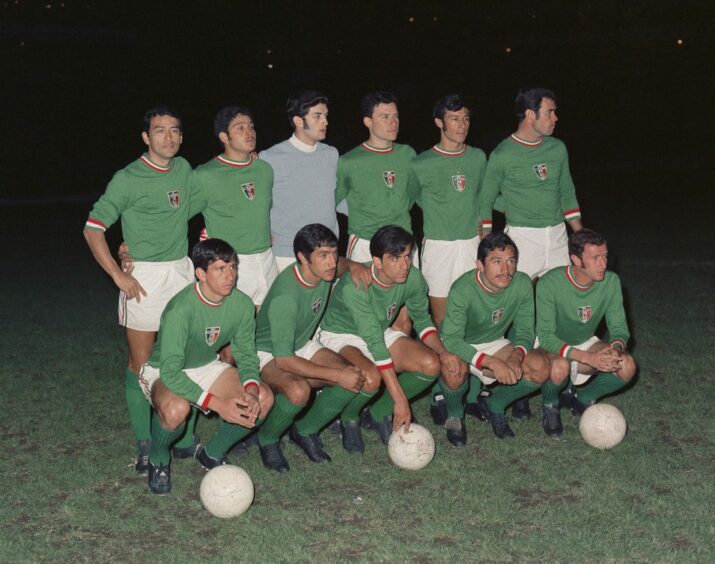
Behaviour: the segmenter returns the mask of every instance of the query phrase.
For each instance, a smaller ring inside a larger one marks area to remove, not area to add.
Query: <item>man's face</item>
[[[491,289],[500,290],[507,288],[510,284],[514,276],[516,270],[517,262],[515,248],[508,246],[502,250],[494,249],[488,253],[484,261],[478,260],[477,267],[486,283]]]
[[[197,278],[201,281],[204,293],[211,299],[218,301],[222,298],[227,296],[231,293],[235,286],[237,277],[237,264],[236,259],[228,262],[219,259],[211,263],[206,271],[200,268],[196,269]]]
[[[463,144],[469,131],[470,123],[470,112],[466,107],[456,111],[446,111],[443,119],[435,118],[435,122],[441,131],[441,145]],[[444,143],[445,140],[449,143]]]
[[[148,148],[148,156],[151,161],[167,161],[174,157],[179,150],[182,140],[181,125],[179,119],[166,115],[152,117],[150,123],[150,127],[148,132],[142,132],[142,137]]]
[[[326,104],[320,103],[310,108],[310,109],[304,118],[293,118],[296,124],[296,128],[300,128],[304,138],[314,144],[325,139],[327,134],[328,119],[328,109]]]
[[[412,265],[412,247],[410,244],[403,252],[396,255],[385,253],[381,258],[373,257],[373,262],[379,271],[381,280],[388,284],[401,284],[406,282]]]
[[[302,260],[308,267],[312,275],[321,280],[328,282],[332,282],[335,278],[337,274],[338,255],[338,251],[337,247],[322,246],[315,249],[311,252],[310,257],[306,260],[301,253]]]
[[[608,257],[608,253],[607,244],[600,245],[586,244],[581,257],[574,255],[571,256],[571,260],[581,273],[594,282],[603,280],[607,269]]]
[[[220,132],[219,137],[226,147],[227,151],[233,153],[243,153],[248,154],[255,151],[256,143],[256,138],[255,127],[252,119],[248,115],[239,114],[232,119],[227,128],[227,132]]]
[[[552,99],[544,97],[541,101],[541,105],[539,110],[536,114],[536,118],[532,125],[534,129],[540,136],[548,136],[552,135],[558,120],[556,113],[556,103]]]
[[[399,130],[399,115],[396,104],[392,103],[388,104],[378,104],[374,109],[371,117],[364,118],[364,125],[369,129],[371,140],[383,142],[392,142],[396,140]]]

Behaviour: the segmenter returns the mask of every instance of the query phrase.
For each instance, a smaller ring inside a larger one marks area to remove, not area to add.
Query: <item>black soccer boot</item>
[[[362,454],[365,448],[360,426],[360,422],[356,420],[345,422],[341,421],[341,429],[343,446],[345,450],[351,453],[357,453]]]
[[[494,433],[499,439],[510,438],[514,438],[515,434],[509,426],[507,420],[506,414],[497,414],[490,411],[489,414],[489,419]]]
[[[376,432],[383,444],[387,445],[392,432],[392,416],[386,416],[379,422],[374,419],[369,409],[365,408],[361,414],[361,423],[363,427],[366,427]]]
[[[171,490],[170,468],[168,464],[164,465],[160,464],[155,466],[149,460],[148,465],[148,483],[151,493],[158,495],[167,495]]]
[[[563,428],[560,415],[560,409],[558,405],[551,405],[543,404],[543,418],[542,422],[544,431],[546,435],[552,438],[560,438],[563,432]]]
[[[202,447],[199,436],[195,434],[193,436],[193,441],[190,446],[181,448],[175,447],[171,448],[171,455],[172,459],[187,459],[196,457],[199,451]]]
[[[288,462],[282,452],[280,442],[275,443],[263,446],[259,446],[260,455],[263,463],[266,468],[276,471],[280,473],[287,472],[290,468]]]
[[[318,435],[314,433],[307,436],[302,436],[298,431],[294,424],[289,431],[289,437],[292,442],[301,448],[312,462],[321,463],[331,462],[330,456],[322,450],[322,445]]]
[[[528,420],[532,414],[529,403],[529,397],[525,397],[517,400],[512,404],[512,408],[511,413],[512,418],[519,421]]]
[[[450,443],[451,444],[456,447],[464,447],[467,441],[466,426],[464,418],[450,417],[446,421],[444,426],[445,426],[447,438]]]
[[[205,470],[210,470],[218,466],[230,464],[230,462],[227,456],[224,456],[220,458],[215,458],[209,455],[205,447],[201,447],[198,452],[196,456],[197,460]]]

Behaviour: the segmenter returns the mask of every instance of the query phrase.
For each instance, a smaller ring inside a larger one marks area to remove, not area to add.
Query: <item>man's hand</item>
[[[393,414],[393,432],[398,431],[401,426],[405,425],[405,432],[409,432],[409,427],[411,420],[411,413],[409,403],[406,398],[404,400],[396,401],[394,405]]]
[[[236,424],[248,428],[254,428],[256,420],[260,410],[259,402],[251,395],[245,393],[228,399],[222,399],[215,396],[211,398],[211,402],[209,408],[217,412],[222,419],[229,423]]]
[[[502,384],[512,385],[518,383],[519,377],[510,365],[496,357],[493,356],[488,359],[489,364],[487,368],[492,371],[497,381]]]
[[[121,265],[121,269],[125,272],[131,273],[133,269],[134,265],[133,257],[130,255],[128,245],[123,241],[120,245],[118,249],[118,256],[120,260]]]
[[[439,354],[442,371],[454,376],[458,376],[462,374],[466,373],[467,367],[466,363],[457,355],[449,352],[445,350]]]
[[[365,377],[359,367],[352,366],[348,366],[342,369],[339,369],[339,376],[337,384],[347,390],[357,393],[360,391],[365,383]]]
[[[138,303],[141,301],[141,296],[147,296],[146,292],[137,280],[133,277],[130,272],[120,272],[115,275],[113,279],[114,283],[121,291],[125,293],[128,299],[136,299]]]
[[[353,281],[357,289],[360,289],[361,283],[366,291],[372,282],[372,276],[369,268],[358,262],[352,261],[350,260],[348,264],[348,270]]]
[[[589,352],[586,363],[600,372],[616,372],[621,368],[623,360],[620,352],[613,347],[609,346],[595,352]]]

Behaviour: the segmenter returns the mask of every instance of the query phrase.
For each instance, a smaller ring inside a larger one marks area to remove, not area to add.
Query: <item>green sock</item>
[[[567,377],[562,384],[554,384],[550,379],[542,386],[543,404],[546,405],[559,406],[559,394],[568,384],[569,380]]]
[[[175,431],[167,431],[161,425],[158,415],[154,412],[151,439],[150,461],[154,464],[168,464],[170,460],[170,448],[179,436],[184,432],[186,425],[184,421]]]
[[[478,377],[470,373],[469,378],[469,387],[466,399],[466,403],[476,403],[480,392],[482,387],[482,384]]]
[[[404,392],[408,400],[414,397],[434,383],[436,377],[431,377],[419,372],[404,372],[398,377],[398,381]],[[380,421],[387,416],[392,415],[394,407],[394,401],[386,388],[375,403],[370,409],[370,412],[376,421]]]
[[[207,443],[205,448],[207,453],[213,458],[219,459],[223,457],[233,445],[255,430],[255,428],[247,428],[240,425],[228,423],[221,418],[219,429],[212,439]],[[259,427],[263,421],[261,418],[256,421],[256,427]]]
[[[443,392],[443,388],[441,380],[437,378],[434,385],[432,387],[431,392],[433,396],[439,394]]]
[[[173,446],[176,448],[187,448],[192,446],[194,437],[196,423],[198,414],[198,410],[196,408],[192,407],[191,411],[186,420],[186,428],[184,433]]]
[[[599,372],[584,386],[578,390],[577,395],[580,402],[586,404],[593,403],[602,397],[618,390],[625,386],[628,382],[620,379],[614,373],[605,373]]]
[[[275,398],[274,405],[259,432],[259,446],[277,443],[280,439],[283,433],[288,429],[298,413],[306,406],[304,404],[300,405],[292,404],[283,394],[278,394]]]
[[[151,405],[143,393],[139,383],[137,373],[126,368],[125,391],[125,395],[129,413],[130,423],[134,434],[137,441],[142,440],[148,440],[151,435]]]
[[[509,404],[529,394],[533,391],[539,389],[541,386],[522,377],[516,384],[510,385],[501,384],[497,386],[493,393],[487,400],[488,407],[491,412],[497,414],[503,414]]]
[[[342,412],[344,408],[357,394],[351,391],[345,389],[338,385],[324,387],[317,395],[314,403],[303,417],[296,422],[296,427],[300,435],[307,436],[318,432],[338,415]]]
[[[358,420],[362,410],[369,401],[374,397],[377,392],[366,392],[362,390],[357,394],[356,394],[352,400],[346,405],[341,414],[341,419],[343,422],[354,421]]]
[[[456,389],[452,390],[446,387],[446,385],[442,382],[442,388],[447,406],[448,417],[464,418],[465,409],[464,408],[464,397],[467,391],[468,384],[468,380],[465,379],[461,386]]]

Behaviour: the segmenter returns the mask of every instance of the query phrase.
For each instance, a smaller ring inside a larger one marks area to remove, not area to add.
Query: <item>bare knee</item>
[[[623,359],[623,363],[621,368],[616,375],[621,379],[625,381],[630,381],[636,373],[637,369],[637,365],[634,358],[628,353],[624,353],[622,357]]]
[[[570,362],[564,358],[560,357],[553,357],[550,362],[550,380],[555,384],[560,385],[570,376]]]
[[[185,421],[189,414],[191,408],[189,402],[182,398],[175,397],[157,406],[157,410],[162,427],[168,431],[174,431]]]
[[[367,393],[372,393],[376,392],[379,388],[381,384],[382,380],[382,376],[380,372],[377,368],[366,370],[361,370],[365,378],[365,382],[363,385],[362,390]]]
[[[524,376],[530,381],[537,384],[542,385],[549,379],[550,373],[550,364],[546,355],[541,352],[535,351],[530,351],[523,364],[524,368]]]
[[[428,376],[436,378],[440,374],[441,370],[441,362],[439,358],[436,354],[431,351],[427,351],[423,356],[419,364],[419,371]]]
[[[281,392],[289,401],[295,405],[306,405],[310,397],[311,388],[308,382],[304,378],[298,377],[293,377],[281,387]]]
[[[443,371],[441,375],[441,380],[444,385],[447,389],[455,390],[461,387],[466,380],[467,372],[466,370],[456,374],[449,372]]]
[[[259,396],[260,414],[261,418],[265,418],[268,414],[273,406],[274,400],[274,395],[270,388],[262,382],[259,386]]]

